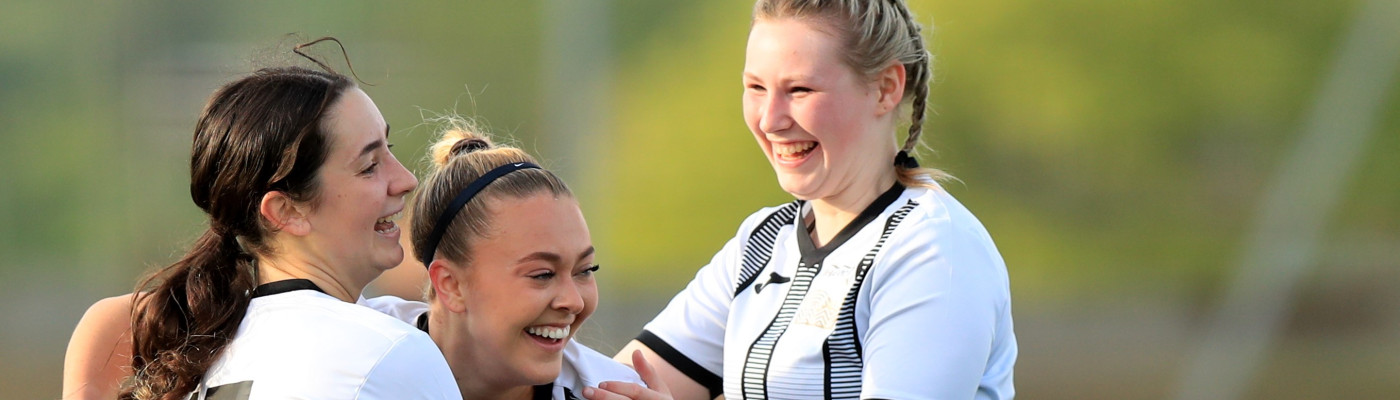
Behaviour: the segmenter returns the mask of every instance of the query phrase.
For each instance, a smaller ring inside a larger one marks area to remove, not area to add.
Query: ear
[[[465,270],[456,267],[446,260],[433,260],[428,267],[428,272],[431,284],[439,301],[443,303],[449,311],[456,313],[465,313],[467,309],[465,299],[467,292],[465,276]]]
[[[903,64],[898,62],[894,62],[879,72],[875,82],[878,93],[877,115],[884,115],[897,109],[903,98],[906,79],[906,70]]]
[[[304,208],[284,193],[279,191],[270,191],[263,196],[260,205],[260,213],[263,218],[268,221],[274,231],[286,232],[293,235],[302,236],[309,234],[311,229],[311,225]]]

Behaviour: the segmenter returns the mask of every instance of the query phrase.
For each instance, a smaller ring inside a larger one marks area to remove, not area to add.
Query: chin
[[[375,258],[380,265],[380,268],[385,270],[394,268],[404,262],[405,254],[401,246],[393,249],[382,249]]]
[[[811,200],[815,197],[811,195],[816,185],[804,177],[797,177],[780,175],[778,179],[780,187],[786,192],[798,199],[803,200]]]
[[[523,371],[528,381],[533,385],[539,385],[554,382],[558,377],[561,372],[562,366],[562,356],[560,359],[546,363],[542,363],[531,365],[527,371]]]
[[[403,257],[382,257],[375,263],[375,267],[381,272],[386,271],[393,269],[401,264],[403,260]]]

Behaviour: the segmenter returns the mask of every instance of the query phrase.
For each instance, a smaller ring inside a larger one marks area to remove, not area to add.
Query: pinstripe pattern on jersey
[[[797,271],[787,294],[775,318],[749,348],[742,372],[742,398],[755,400],[768,398],[767,387],[767,376],[769,363],[773,354],[773,350],[781,336],[787,329],[809,289],[814,278],[820,272],[821,264],[811,265],[799,263]]]
[[[776,238],[782,227],[790,223],[794,223],[794,218],[803,203],[799,200],[786,205],[771,214],[754,229],[744,247],[742,265],[737,286],[734,292],[734,297],[753,284],[764,268],[770,262]]]
[[[911,200],[887,218],[883,232],[873,247],[861,260],[857,268],[854,282],[847,293],[837,317],[834,329],[823,345],[823,354],[826,364],[825,391],[827,399],[858,399],[862,389],[862,374],[863,362],[859,337],[856,331],[855,310],[859,292],[867,273],[883,246],[894,230],[914,208],[918,206],[917,202]]]

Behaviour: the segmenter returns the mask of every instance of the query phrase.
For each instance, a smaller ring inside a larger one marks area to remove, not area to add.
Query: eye
[[[374,173],[379,165],[379,161],[373,161],[368,167],[361,171],[361,175],[362,174],[366,175]]]
[[[575,275],[582,277],[589,277],[593,275],[600,269],[600,265],[595,264],[591,266],[580,271]]]
[[[756,84],[749,84],[747,87],[748,90],[761,93],[766,92],[766,88],[760,85]]]
[[[537,274],[531,275],[528,277],[535,280],[543,281],[547,281],[553,279],[556,275],[556,273],[552,271],[543,271]]]
[[[800,86],[799,86],[791,88],[791,92],[797,94],[802,94],[814,92],[811,88]]]

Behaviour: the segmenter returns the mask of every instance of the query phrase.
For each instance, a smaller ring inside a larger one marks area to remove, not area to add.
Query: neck
[[[811,200],[812,208],[813,228],[811,232],[813,243],[819,246],[823,246],[830,242],[838,233],[848,225],[878,198],[882,194],[895,184],[897,179],[891,169],[891,173],[878,175],[875,179],[863,180],[871,183],[864,185],[855,185],[839,192],[834,196]]]
[[[471,354],[471,339],[464,326],[447,322],[450,311],[441,305],[439,298],[431,301],[429,317],[429,335],[442,352],[453,374],[463,399],[530,400],[533,396],[533,385],[502,385],[491,383],[489,365],[478,365],[478,363],[489,364],[492,360],[486,360]]]
[[[464,385],[463,380],[458,378],[458,384],[463,399],[502,400],[529,400],[533,398],[534,390],[533,386],[521,386],[501,388],[499,387],[487,387],[483,386],[471,387]]]
[[[291,279],[307,279],[314,283],[327,294],[347,302],[356,302],[366,284],[354,284],[346,277],[335,274],[329,269],[316,264],[284,257],[278,258],[259,257],[257,263],[258,283],[262,284]]]

